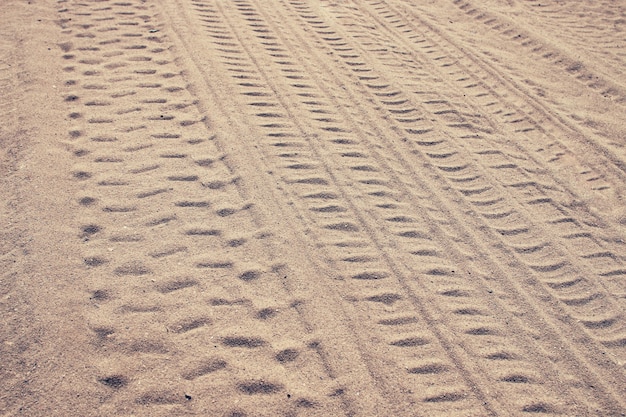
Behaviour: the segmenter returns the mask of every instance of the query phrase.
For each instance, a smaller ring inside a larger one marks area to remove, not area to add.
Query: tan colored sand
[[[626,414],[626,282],[626,150],[625,5],[614,1],[455,0],[419,2],[400,0],[309,1],[299,0],[32,0],[0,3],[0,416],[470,416],[544,414],[575,416],[605,416]]]

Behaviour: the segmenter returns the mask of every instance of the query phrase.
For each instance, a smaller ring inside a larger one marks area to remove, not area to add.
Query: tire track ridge
[[[400,273],[399,273],[397,268],[395,269],[396,275],[400,275]],[[383,252],[385,252],[383,251],[381,246],[378,246],[380,251]],[[333,173],[329,174],[329,176],[333,177]],[[365,222],[364,220],[360,220],[362,221],[360,222],[364,224]],[[275,88],[274,90],[276,90]],[[345,194],[344,195],[345,197]]]
[[[325,169],[328,171],[328,176],[331,177],[331,181],[335,183],[339,183],[338,182],[337,178],[335,178],[334,174],[332,174],[331,170],[328,168]],[[299,130],[302,132],[309,129],[304,129],[303,127],[299,127]],[[342,198],[343,196],[345,201],[346,197],[345,193],[342,193]],[[361,217],[361,223],[364,224],[365,222]],[[278,91],[278,89],[274,87],[274,91]],[[396,274],[398,274],[398,272],[396,269]],[[292,116],[292,119],[296,117]],[[449,349],[449,345],[448,348],[446,349]],[[379,249],[380,251],[380,246]]]

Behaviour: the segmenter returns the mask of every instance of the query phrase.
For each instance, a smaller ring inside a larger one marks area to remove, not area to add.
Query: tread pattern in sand
[[[268,246],[273,232],[264,230],[256,216],[253,204],[238,185],[240,181],[205,117],[199,112],[170,51],[172,45],[160,31],[155,6],[137,2],[68,3],[62,14],[67,41],[61,47],[66,61],[68,116],[73,122],[66,141],[76,158],[72,176],[82,187],[74,203],[79,211],[75,237],[83,242],[84,298],[85,314],[96,356],[94,383],[100,385],[103,398],[102,412],[117,414],[130,407],[151,407],[150,415],[166,415],[187,410],[210,414],[230,409],[234,415],[248,409],[287,410],[313,407],[322,415],[332,415],[344,407],[340,397],[323,395],[336,391],[314,336],[307,336],[308,322],[298,311],[298,301],[283,280],[287,270]]]
[[[410,77],[415,73],[382,52],[389,39],[377,39],[354,22],[360,10],[337,10],[335,20],[322,19],[332,9],[316,10],[294,1],[284,14],[270,15],[254,2],[238,2],[228,6],[206,2],[194,3],[199,18],[222,57],[223,68],[231,73],[252,118],[268,140],[263,160],[277,159],[272,168],[283,166],[282,177],[307,224],[318,224],[317,241],[328,241],[328,251],[338,270],[347,263],[346,277],[351,277],[350,295],[383,289],[365,300],[410,300],[412,305],[398,309],[416,309],[419,317],[440,316],[444,301],[427,302],[422,294],[490,294],[494,285],[488,275],[510,276],[497,280],[503,300],[513,296],[515,302],[494,303],[495,313],[475,314],[483,325],[468,329],[468,317],[457,312],[475,311],[493,303],[477,296],[473,308],[450,307],[449,327],[458,320],[453,344],[434,324],[430,326],[445,350],[436,357],[448,356],[465,375],[487,374],[496,367],[487,361],[481,371],[461,369],[470,362],[456,355],[478,356],[468,341],[463,353],[447,347],[459,343],[458,333],[472,336],[501,335],[507,342],[528,332],[535,320],[553,320],[553,330],[561,327],[559,316],[563,310],[574,317],[593,317],[599,309],[616,318],[621,316],[618,296],[624,292],[619,280],[585,280],[575,290],[563,277],[592,274],[598,277],[620,275],[620,256],[592,256],[593,246],[576,240],[589,238],[599,245],[612,244],[598,237],[604,221],[561,202],[575,199],[579,189],[572,183],[550,175],[550,160],[543,160],[523,147],[501,140],[504,134],[533,140],[533,130],[544,131],[529,117],[530,128],[522,128],[508,111],[516,106],[478,81],[452,79],[455,70],[438,55],[411,60],[424,63],[423,84],[439,86],[437,92],[417,90],[420,80]],[[571,325],[591,338],[574,346],[571,357],[572,373],[594,356],[587,346],[592,339],[598,348],[621,345],[623,327],[610,318],[605,327],[581,320]],[[540,394],[518,395],[520,409],[559,410],[560,404],[549,404],[549,383],[543,383]],[[505,317],[508,313],[521,318],[518,329],[498,330],[481,321],[489,317]],[[415,58],[419,39],[405,38],[387,25],[395,45],[406,44]],[[338,57],[330,68],[309,41]],[[378,12],[390,20],[397,18],[378,6],[361,20],[371,22]],[[547,316],[539,306],[546,302],[546,292],[559,307]],[[410,279],[416,274],[441,277],[431,286]],[[469,265],[467,274],[477,278],[454,278],[455,265]],[[495,116],[483,119],[481,106],[494,107],[493,100],[504,109],[494,109]],[[415,256],[431,255],[432,266],[415,267]],[[492,254],[492,247],[502,251],[502,257],[517,260],[505,265]],[[307,25],[315,40],[308,41],[297,28]],[[567,333],[556,331],[552,336],[569,344]],[[426,177],[443,190],[455,192],[455,198],[422,180]],[[446,76],[449,91],[438,81],[427,77]],[[355,263],[363,262],[364,272],[353,274]],[[472,241],[473,231],[479,231],[485,242]],[[525,305],[524,313],[511,311],[510,305]],[[490,380],[506,382],[518,379],[492,376]],[[589,377],[602,365],[588,364]],[[460,392],[443,398],[466,399]],[[482,386],[470,378],[469,387]],[[358,103],[377,103],[375,109]],[[594,403],[594,394],[587,394],[588,401]],[[470,256],[483,246],[480,256]],[[392,281],[389,290],[381,282]],[[457,287],[474,286],[463,292]],[[538,352],[548,350],[539,343]],[[606,263],[591,264],[590,259]],[[273,110],[258,112],[259,107]],[[508,407],[508,397],[501,406]]]
[[[80,1],[59,1],[60,49],[66,80],[63,91],[69,127],[64,143],[76,160],[69,175],[81,190],[70,208],[76,211],[75,238],[80,243],[81,305],[93,352],[93,386],[102,396],[100,413],[118,414],[132,410],[153,415],[410,415],[416,408],[423,415],[503,415],[526,412],[569,415],[611,415],[625,409],[623,362],[626,358],[624,222],[599,209],[622,204],[624,153],[556,114],[549,102],[525,89],[502,67],[466,50],[457,37],[437,28],[436,19],[407,1],[306,2],[297,0],[242,0]],[[588,84],[564,64],[552,67],[620,105],[623,94],[615,73],[603,74],[600,84]],[[483,16],[465,1],[452,1],[457,8],[501,36],[512,36],[502,17]],[[519,48],[534,59],[539,38]],[[575,28],[563,36],[574,43]]]

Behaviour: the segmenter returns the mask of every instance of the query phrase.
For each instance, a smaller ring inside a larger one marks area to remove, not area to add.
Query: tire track
[[[268,117],[281,118],[279,113],[263,113],[258,117]],[[321,184],[324,179],[322,178],[314,178],[309,180],[309,184],[310,182]],[[252,92],[255,96],[260,96],[263,94],[267,94],[269,93],[264,93],[260,91]],[[266,29],[263,29],[265,34],[261,36],[268,37]],[[246,13],[252,13],[252,11],[247,9],[243,11]],[[258,85],[253,85],[252,87],[258,88]],[[336,127],[332,127],[332,129],[341,129]],[[226,35],[220,34],[219,36],[228,36]],[[349,225],[344,224],[348,229]],[[269,127],[275,127],[274,125]],[[287,61],[281,61],[284,62],[289,62]],[[282,59],[283,57],[279,57]],[[248,6],[243,6],[246,7]]]
[[[467,1],[461,0],[453,0],[454,5],[465,14],[482,23],[498,35],[505,42],[513,42],[540,59],[545,60],[596,93],[619,104],[624,104],[624,83],[619,81],[620,69],[624,64],[623,59],[610,52],[615,46],[611,45],[609,39],[615,39],[624,14],[623,7],[606,1],[602,6],[590,7],[583,2],[577,4],[565,10],[556,3],[541,7],[531,7],[525,2],[520,3],[524,11],[521,15],[525,24],[536,28],[525,30],[519,23],[505,15],[484,10]],[[597,62],[584,62],[572,57],[578,55],[572,50],[584,48],[589,55],[593,55]],[[566,50],[562,50],[563,46],[557,47],[550,44],[549,37],[561,40],[566,39],[571,44],[565,46]],[[601,54],[587,45],[604,43]],[[548,20],[543,25],[536,25],[541,17]],[[539,33],[547,30],[551,35],[540,37]],[[526,18],[527,15],[532,15],[533,19]],[[568,16],[576,16],[576,21]],[[552,29],[559,27],[558,32]],[[588,42],[580,42],[583,38]],[[613,72],[610,76],[607,72]]]
[[[327,396],[337,389],[332,382],[323,355],[291,289],[283,281],[291,266],[277,263],[271,249],[272,232],[265,231],[239,183],[237,172],[227,163],[228,156],[215,145],[217,132],[206,126],[169,51],[172,43],[160,34],[162,28],[155,5],[133,2],[68,2],[61,15],[66,41],[62,45],[68,78],[65,98],[72,123],[67,145],[77,160],[71,176],[83,185],[78,199],[77,236],[83,243],[85,299],[82,303],[96,354],[94,383],[99,385],[103,401],[99,413],[120,414],[123,410],[148,408],[151,415],[228,412],[240,415],[245,410],[272,410],[287,413],[306,410],[323,415],[353,414],[341,395]]]
[[[554,187],[549,185],[544,185],[545,181],[543,180],[520,182],[517,178],[529,177],[525,172],[536,172],[540,173],[541,171],[535,167],[529,167],[519,166],[519,162],[520,156],[514,159],[510,157],[508,161],[501,161],[505,155],[499,151],[496,152],[482,149],[484,146],[481,136],[479,141],[475,141],[478,146],[475,152],[484,158],[484,155],[497,155],[498,157],[490,167],[495,170],[505,170],[518,171],[516,176],[511,176],[516,182],[507,184],[505,181],[504,186],[508,188],[521,188],[528,194],[528,188],[541,188],[536,199],[528,198],[527,205],[531,207],[531,211],[536,209],[533,206],[546,203],[551,206],[548,210],[554,210],[551,214],[547,216],[550,220],[546,223],[557,231],[556,232],[563,234],[563,224],[572,222],[577,223],[584,223],[597,227],[597,220],[586,219],[581,222],[577,222],[567,215],[562,215],[567,212],[565,207],[559,207],[557,202],[563,199],[558,194],[553,195],[553,199],[545,199],[546,191],[550,191]],[[582,254],[583,262],[590,259],[611,258],[618,258],[610,253],[603,252],[601,249],[593,253],[589,253],[589,248],[584,248],[585,252]],[[510,230],[503,228],[496,223],[493,228],[497,231],[500,230],[504,236],[516,236],[528,231],[528,227],[522,225]],[[510,213],[508,208],[500,208],[500,214],[487,211],[483,215],[493,220],[508,218],[503,223],[510,221]],[[604,268],[610,269],[610,271],[600,272],[599,276],[610,276],[614,274],[619,274],[621,264],[618,260],[617,265],[610,261],[604,263]],[[489,191],[489,186],[483,183],[478,187],[460,192],[467,195],[478,194]],[[593,238],[593,235],[588,233],[574,233],[566,231],[565,238],[569,240],[575,240],[579,238]],[[429,154],[429,156],[438,157],[445,156],[449,157],[455,154],[449,149],[441,150],[439,154]],[[465,169],[462,164],[455,166],[441,166],[439,169],[451,171]],[[608,286],[614,293],[618,295],[623,293],[623,289],[619,283],[615,282],[618,285]],[[471,175],[465,171],[465,178],[473,178],[474,182],[480,184],[481,181],[475,181],[480,177],[477,175]],[[545,269],[544,266],[530,263],[531,267],[540,270]],[[522,253],[530,254],[537,251],[526,251],[517,247]],[[446,100],[431,100],[438,103],[445,104]],[[600,265],[594,264],[591,270],[594,271]],[[423,131],[427,131],[432,128],[429,127],[418,130]],[[442,143],[442,140],[437,143],[429,143],[429,145],[438,144]],[[398,100],[406,105],[409,102]],[[579,245],[576,250],[583,247],[583,245]],[[515,242],[512,242],[514,248],[516,248]],[[458,182],[460,179],[451,179]],[[516,155],[512,151],[511,155]],[[398,102],[392,102],[393,105]],[[501,176],[503,174],[495,174]]]
[[[353,224],[346,222],[330,223],[326,222],[326,230],[336,231],[337,238],[341,239],[341,235],[347,231],[349,232],[354,230]],[[301,181],[297,180],[292,183],[307,185],[325,185],[321,179],[309,178],[305,178]],[[309,198],[325,199],[329,198],[334,200],[334,194],[326,192],[324,193],[317,193],[309,194]],[[439,395],[432,396],[431,404],[436,405],[441,401],[446,401],[450,397],[440,393]],[[413,338],[406,342],[399,341],[397,346],[415,346],[413,340],[418,340]],[[361,279],[373,278],[375,276],[373,272],[366,272],[359,275]],[[225,39],[233,39],[227,35],[221,33],[216,35],[219,39],[218,43],[220,43]],[[259,91],[254,91],[250,92],[244,92],[244,94],[248,93],[254,97],[262,96],[263,93]],[[262,87],[258,82],[251,86],[246,84],[244,87],[249,87],[257,89]],[[386,297],[380,298],[376,296],[372,296],[370,301],[382,300],[386,300]],[[338,243],[343,247],[348,247],[355,246],[341,241]],[[246,70],[245,78],[254,77],[250,70]],[[277,116],[268,116],[268,113],[263,113],[257,117],[264,118]],[[234,76],[238,79],[242,76],[239,71],[235,71],[237,75]],[[269,129],[276,129],[273,123],[271,126],[265,126]],[[316,212],[322,213],[334,210],[320,210]],[[413,320],[408,320],[406,324],[413,323]],[[276,137],[272,136],[272,131],[269,137]],[[357,242],[357,246],[360,246]]]
[[[614,346],[619,346],[621,338],[619,330],[616,334],[614,332],[610,340],[606,340],[606,344]],[[561,268],[557,263],[552,266],[546,266],[544,267],[539,264],[533,268],[541,272],[551,272],[554,265],[554,270]],[[565,302],[570,305],[579,303],[577,301],[585,302],[590,300],[595,297],[585,297],[587,298],[573,299],[569,299]],[[509,231],[504,230],[504,234],[511,235],[515,235],[524,232],[524,228],[519,228],[517,229],[513,229]],[[573,234],[571,235],[565,236],[573,239],[578,238],[586,238],[591,237],[591,235],[585,234]],[[550,283],[552,287],[563,288],[569,286],[563,282],[553,282],[555,283]],[[479,194],[479,190],[483,192],[488,190],[485,188],[477,188],[477,189],[468,191],[469,194],[475,193]],[[623,290],[621,288],[618,283],[618,286],[612,288],[617,289],[616,294],[622,294]],[[533,201],[537,204],[542,203],[542,199],[536,200],[531,200],[529,201],[533,202]],[[597,256],[593,255],[584,255],[583,257],[587,258],[587,259],[596,257]],[[555,221],[555,223],[562,223],[567,222],[572,220],[565,219],[562,221]],[[534,252],[531,250],[527,251],[521,248],[517,248],[524,252]],[[604,254],[597,257],[600,257],[605,256],[610,257],[610,254]],[[500,165],[500,167],[506,168],[510,167],[507,165]],[[493,217],[494,214],[485,213],[485,215]],[[589,327],[593,327],[596,325],[589,323]],[[572,282],[575,283],[580,282],[580,280],[576,280]],[[621,310],[617,310],[618,318]],[[614,272],[619,275],[619,269]],[[429,143],[429,145],[435,144],[438,142],[432,142],[434,143]],[[602,273],[601,276],[607,276],[607,274]],[[502,215],[494,215],[497,217],[502,217]],[[443,153],[440,155],[449,155],[444,153]],[[506,211],[502,211],[501,213],[506,213]],[[609,272],[608,275],[612,274],[612,272]],[[591,308],[589,311],[594,312]],[[616,339],[612,338],[617,335]],[[520,185],[525,186],[523,183]],[[531,184],[525,184],[528,185],[533,185]],[[472,178],[471,176],[468,178]]]
[[[526,153],[537,154],[533,159],[542,160],[546,166],[557,164],[566,163],[570,171],[573,163],[574,153],[561,144],[557,149],[552,142],[560,143],[554,134],[555,129],[544,128],[545,122],[533,115],[538,109],[521,110],[529,107],[525,102],[511,103],[511,99],[503,99],[511,96],[510,92],[497,93],[498,83],[487,83],[482,80],[493,78],[506,85],[508,81],[496,74],[485,72],[470,61],[472,59],[477,62],[475,58],[468,56],[461,64],[462,52],[454,52],[440,42],[435,43],[434,38],[446,43],[438,31],[425,22],[419,28],[413,25],[410,33],[421,35],[404,36],[400,30],[410,24],[402,20],[399,13],[393,11],[383,4],[375,3],[374,15],[379,8],[381,13],[388,12],[385,18],[375,19],[385,31],[390,32],[399,45],[405,45],[407,50],[398,50],[398,54],[416,56],[413,60],[403,59],[403,66],[409,62],[418,62],[422,65],[413,69],[419,68],[421,72],[428,71],[445,74],[445,78],[460,77],[454,80],[457,100],[467,101],[473,92],[474,113],[458,114],[458,119],[462,121],[464,115],[467,122],[471,121],[476,129],[487,129],[493,133],[504,130],[503,134],[507,134],[520,138],[520,143],[528,143]],[[572,178],[570,184],[588,183],[591,188],[587,190],[581,190],[580,194],[585,194],[591,189],[595,190],[597,198],[604,199],[603,193],[596,193],[607,189],[612,185],[598,184],[598,180],[611,178],[620,179],[621,177],[614,174],[600,173],[596,171],[601,165],[606,165],[606,161],[582,162],[582,165],[573,172],[580,172],[582,176]],[[445,107],[445,103],[433,99],[433,107]],[[442,108],[437,110],[452,117],[449,109]],[[381,46],[390,39],[376,40]],[[547,134],[551,140],[546,147],[545,139]],[[546,153],[546,149],[555,148],[544,156],[540,153]],[[418,88],[413,85],[407,83],[406,88]],[[385,24],[384,21],[392,21],[400,19],[394,23]],[[476,73],[473,80],[466,75]],[[485,107],[490,111],[485,115],[482,111]],[[456,126],[462,127],[463,123],[458,122]],[[525,94],[526,103],[530,97]],[[564,169],[555,169],[560,173]],[[389,64],[390,70],[395,69]],[[431,32],[428,36],[426,30]],[[512,128],[502,129],[508,126]],[[498,101],[502,102],[499,106]]]
[[[468,54],[448,36],[409,8],[397,6],[395,10],[389,10],[388,18],[398,17],[401,23],[396,23],[401,30],[405,23],[400,16],[408,14],[421,23],[419,27],[409,23],[413,31],[422,35],[414,38],[412,42],[421,48],[426,49],[428,54],[433,53],[432,49],[437,45],[449,58],[448,62],[443,62],[442,67],[458,66],[462,69],[457,74],[464,74],[457,81],[465,84],[466,88],[476,89],[475,98],[486,98],[481,104],[486,107],[494,106],[493,100],[481,89],[486,89],[496,97],[507,97],[508,106],[494,113],[507,117],[500,121],[501,127],[511,123],[518,124],[523,121],[527,125],[511,132],[523,139],[529,135],[535,135],[535,144],[528,147],[529,150],[538,150],[540,159],[544,160],[547,165],[563,163],[563,168],[556,170],[560,176],[567,176],[578,155],[584,155],[587,160],[580,169],[573,170],[583,176],[579,178],[572,178],[569,184],[588,183],[594,189],[602,191],[623,181],[624,159],[620,147],[606,141],[606,132],[597,132],[592,135],[584,134],[585,130],[578,129],[538,99],[533,98],[533,94],[510,77],[505,76],[487,61],[476,58],[478,54]],[[466,73],[477,73],[474,82],[467,83]],[[541,156],[546,151],[545,134],[549,136],[548,149],[554,148],[554,151]],[[569,140],[567,145],[558,137],[567,131]],[[545,118],[556,125],[552,128],[544,128]],[[484,79],[494,79],[498,81],[487,86]],[[598,154],[594,158],[589,152],[589,146]],[[387,11],[389,6],[384,3],[379,7]],[[602,186],[596,183],[603,178],[605,182]],[[598,198],[602,199],[604,193],[595,193]],[[519,93],[519,97],[514,103],[510,101]],[[515,111],[506,110],[512,105]],[[502,89],[500,85],[509,87]],[[567,149],[573,147],[573,152]],[[621,190],[615,194],[620,195]]]
[[[529,136],[539,123],[530,117],[519,120],[519,107],[477,81],[483,73],[469,66],[469,80],[455,81],[434,64],[411,68],[415,56],[451,67],[438,45],[403,59],[380,48],[389,41],[411,51],[415,40],[386,23],[383,32],[370,34],[365,30],[377,13],[392,21],[396,17],[364,5],[310,7],[304,2],[214,1],[167,1],[155,4],[133,1],[66,2],[59,13],[66,42],[61,44],[67,77],[64,96],[71,122],[66,145],[77,161],[71,174],[82,191],[77,199],[76,238],[82,244],[84,300],[80,300],[94,351],[94,385],[102,399],[100,414],[118,414],[137,409],[152,415],[193,414],[377,415],[542,413],[617,415],[625,406],[619,392],[625,378],[617,363],[623,351],[623,246],[605,236],[614,223],[563,201],[577,201],[580,189],[554,177],[554,164],[507,142],[501,133]],[[440,91],[422,91],[412,77],[416,70],[441,76]],[[483,106],[495,100],[495,106],[516,111],[483,119]],[[616,175],[594,191],[611,202]]]
[[[553,199],[547,201],[529,199],[530,204],[535,205],[544,202],[555,206],[553,213],[546,216],[550,220],[546,223],[558,233],[563,234],[563,223],[571,222],[573,218],[583,215],[581,223],[583,228],[588,226],[588,230],[581,236],[593,237],[588,234],[599,227],[606,229],[610,223],[603,219],[596,219],[576,209],[571,215],[572,210],[563,204],[557,204],[564,199],[559,192],[550,195],[551,190],[557,190],[565,185],[561,184],[546,184],[545,177],[540,180],[526,182],[522,181],[517,184],[510,182],[502,181],[505,187],[519,187],[526,188],[536,186],[542,188],[539,194],[548,195]],[[519,155],[519,149],[511,149],[503,155],[499,152],[484,149],[484,139],[489,139],[489,136],[477,138],[481,140],[465,142],[471,145],[475,145],[475,154],[481,155],[481,159],[492,158],[488,155],[498,155],[493,164],[486,167],[495,171],[494,178],[504,176],[496,171],[497,170],[507,170],[518,175],[510,175],[510,178],[520,178],[529,177],[528,173],[542,174],[546,171],[547,167],[522,165],[518,162],[525,159],[524,155]],[[448,114],[452,112],[459,114],[458,110],[450,109],[446,98],[439,96],[437,100],[433,100],[427,103],[432,103],[445,110],[434,112]],[[560,191],[568,195],[565,201],[573,201],[573,204],[569,203],[570,207],[577,205],[580,198],[578,194],[566,188]],[[620,270],[620,262],[616,265],[610,262],[603,267],[611,270],[611,272],[600,270],[600,276],[612,275],[614,269]],[[622,258],[623,249],[617,240],[618,245],[612,246],[618,255],[606,254],[609,258],[613,256]],[[619,284],[608,288],[618,295],[623,293],[623,288]],[[600,258],[594,254],[584,253],[581,257],[586,260]],[[566,233],[565,238],[570,240],[572,236],[581,237],[580,233]],[[579,252],[583,245],[574,245],[574,252]],[[496,147],[502,147],[507,145],[501,142],[493,142]],[[602,267],[598,264],[594,264],[592,270]],[[599,248],[606,243],[602,242],[598,247]],[[598,249],[598,253],[602,253],[603,249]],[[473,108],[476,113],[480,108]],[[585,252],[591,249],[583,248]]]
[[[336,223],[328,225],[331,230],[340,230],[355,231],[354,223],[343,222],[345,223]],[[382,277],[380,272],[375,272],[371,271],[356,275],[361,279],[371,278],[378,277]],[[393,295],[389,296],[385,295],[370,297],[371,301],[380,300],[393,300]],[[456,395],[454,396],[432,397],[434,399],[431,402],[439,402],[434,400],[436,398],[442,398],[440,399],[456,397]],[[320,183],[319,179],[317,180],[311,180],[305,182],[315,184]],[[342,242],[339,244],[344,247],[354,245],[345,244]],[[351,261],[356,261],[357,257],[353,257],[352,256]],[[358,258],[363,260],[363,257],[358,257]],[[401,346],[405,344],[400,344],[397,346]],[[328,193],[324,194],[328,196]]]

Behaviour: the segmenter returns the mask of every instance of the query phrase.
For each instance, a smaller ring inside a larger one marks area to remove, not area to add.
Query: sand
[[[626,7],[622,1],[443,0],[439,1],[377,0],[4,0],[0,6],[0,416],[480,416],[507,415],[626,416],[626,74]]]

